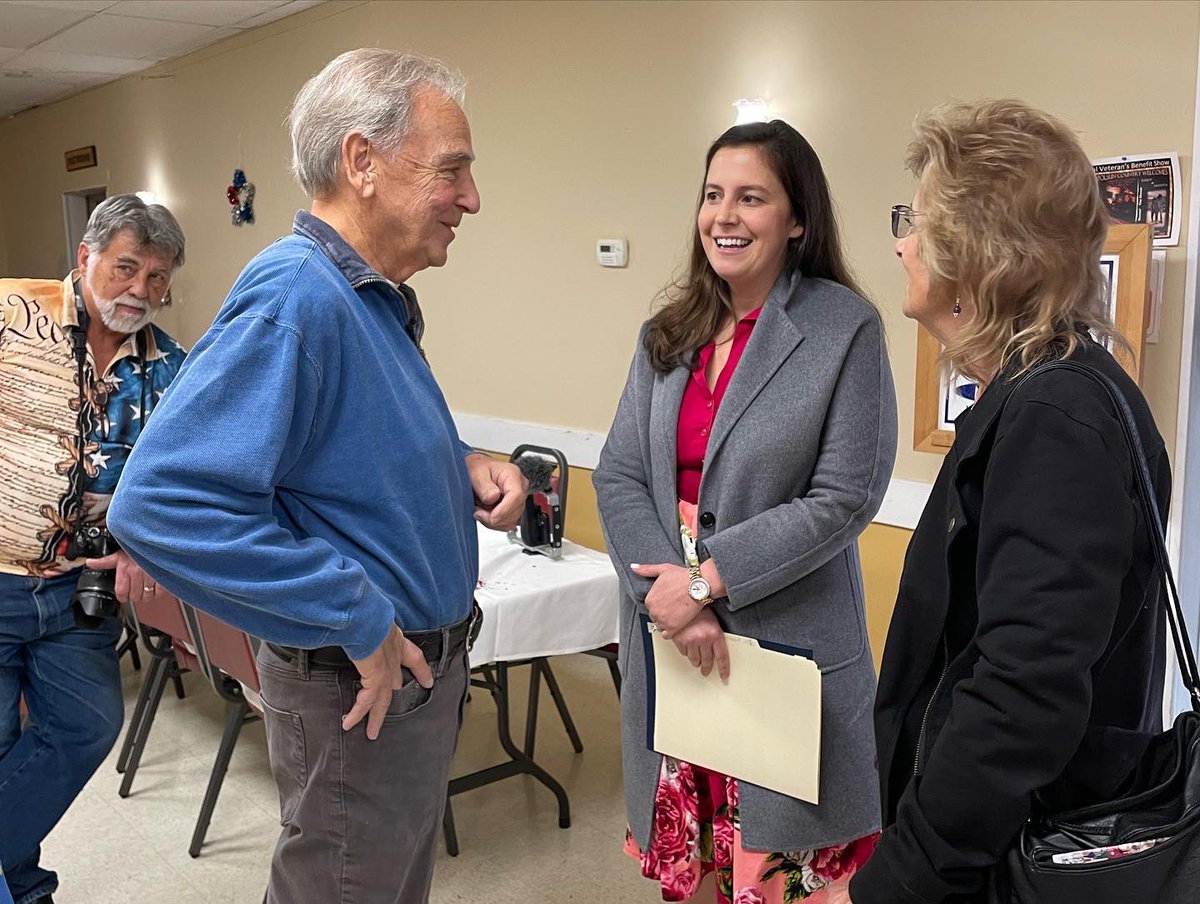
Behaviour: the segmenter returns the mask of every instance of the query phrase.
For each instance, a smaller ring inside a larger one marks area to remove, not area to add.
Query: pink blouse
[[[705,375],[716,346],[712,340],[700,349],[681,401],[677,430],[677,492],[680,499],[693,504],[697,504],[703,466],[709,437],[719,406],[761,311],[761,306],[745,316],[736,324],[728,359],[716,381],[714,387],[710,392]]]

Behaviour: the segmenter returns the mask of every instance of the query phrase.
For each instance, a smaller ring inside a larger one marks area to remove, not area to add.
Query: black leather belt
[[[482,620],[482,614],[477,604],[473,602],[472,613],[466,618],[450,627],[422,631],[404,632],[406,637],[421,650],[427,662],[435,664],[442,659],[444,649],[446,656],[456,656],[471,646],[478,635]],[[330,646],[306,650],[267,642],[267,646],[279,657],[290,663],[305,655],[310,666],[330,668],[353,668],[353,663],[342,646]]]

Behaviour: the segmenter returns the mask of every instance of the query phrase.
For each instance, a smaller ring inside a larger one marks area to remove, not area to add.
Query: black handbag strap
[[[1200,674],[1197,670],[1196,658],[1189,638],[1165,544],[1165,533],[1160,512],[1155,497],[1147,460],[1133,414],[1123,393],[1109,377],[1089,365],[1067,359],[1059,359],[1036,366],[1020,378],[1005,402],[1028,380],[1052,369],[1069,370],[1088,377],[1105,391],[1117,410],[1133,463],[1135,482],[1157,565],[1162,576],[1164,590],[1163,603],[1172,633],[1178,663],[1184,684],[1190,694],[1193,711],[1200,713]]]

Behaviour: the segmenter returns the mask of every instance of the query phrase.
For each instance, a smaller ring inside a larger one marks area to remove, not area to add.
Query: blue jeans
[[[77,627],[69,602],[78,577],[75,573],[47,579],[0,574],[0,815],[0,863],[15,904],[27,904],[57,890],[57,875],[39,865],[40,845],[111,750],[123,724],[123,699],[115,647],[121,630],[120,619],[107,619],[95,628]],[[28,724],[22,729],[18,703],[23,696],[28,709]]]

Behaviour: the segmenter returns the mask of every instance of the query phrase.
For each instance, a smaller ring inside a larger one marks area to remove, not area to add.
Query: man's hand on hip
[[[514,463],[498,461],[483,453],[472,453],[467,456],[466,461],[476,502],[475,519],[492,530],[508,530],[516,525],[520,517],[528,490],[528,482]]]
[[[125,551],[119,550],[102,558],[90,558],[85,561],[87,567],[97,570],[116,570],[114,592],[118,600],[131,603],[135,606],[142,603],[159,602],[178,602],[178,598],[162,587],[133,561]]]
[[[349,712],[343,718],[341,727],[348,732],[366,716],[367,720],[366,732],[369,740],[377,739],[391,703],[393,692],[404,684],[402,669],[407,668],[422,687],[431,688],[434,682],[432,671],[421,650],[405,636],[394,624],[383,644],[364,659],[352,661],[360,674],[361,687]]]

